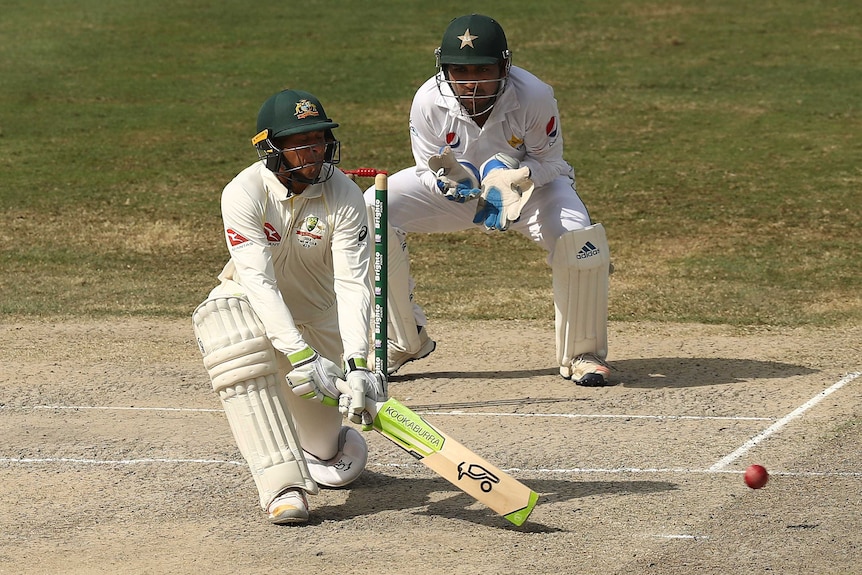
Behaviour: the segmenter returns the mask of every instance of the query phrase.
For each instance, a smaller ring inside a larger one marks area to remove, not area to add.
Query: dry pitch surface
[[[326,491],[311,500],[312,521],[301,527],[271,527],[256,506],[256,491],[237,451],[194,344],[189,322],[117,321],[87,323],[6,323],[0,331],[0,435],[0,573],[335,573],[452,574],[567,573],[850,573],[862,566],[862,328],[835,330],[735,330],[716,326],[611,324],[611,360],[617,385],[596,390],[576,387],[558,377],[554,371],[552,326],[538,323],[435,323],[430,327],[439,349],[426,360],[408,365],[391,384],[391,393],[480,454],[540,492],[541,501],[524,527],[516,528],[450,486],[376,434],[368,434],[372,464],[350,490]],[[744,485],[741,472],[751,463],[763,463],[773,474],[766,488],[754,492]]]

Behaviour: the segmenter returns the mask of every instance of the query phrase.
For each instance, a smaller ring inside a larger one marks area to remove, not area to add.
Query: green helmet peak
[[[478,14],[471,14],[454,18],[445,30],[441,44],[437,51],[438,65],[455,64],[490,64],[511,59],[504,30],[498,22],[490,17]]]

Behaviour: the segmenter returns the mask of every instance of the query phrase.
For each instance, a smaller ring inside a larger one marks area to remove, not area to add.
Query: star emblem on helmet
[[[459,49],[463,49],[466,45],[472,48],[475,48],[472,41],[478,38],[478,36],[472,36],[468,27],[465,31],[464,35],[456,37],[462,42]]]

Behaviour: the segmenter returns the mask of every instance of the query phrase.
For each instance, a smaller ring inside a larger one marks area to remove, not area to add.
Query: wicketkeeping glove
[[[384,379],[368,370],[366,361],[362,358],[352,358],[347,361],[347,375],[346,382],[349,390],[344,393],[339,400],[339,409],[352,423],[363,423],[363,414],[366,410],[368,402],[386,401],[387,397],[386,383]]]
[[[519,161],[504,154],[497,154],[483,164],[481,169],[482,175],[481,193],[473,222],[475,224],[483,224],[487,230],[506,231],[511,223],[519,219],[523,207],[529,199],[535,187],[530,177],[530,167],[519,167]]]
[[[294,394],[306,399],[313,399],[333,405],[337,404],[340,395],[348,390],[344,380],[344,372],[337,364],[320,355],[310,346],[300,351],[287,356],[292,365],[292,371],[286,375],[286,379]]]
[[[481,192],[479,181],[479,172],[474,165],[465,161],[458,161],[448,145],[441,149],[439,154],[430,157],[428,161],[429,169],[437,176],[437,186],[447,199],[461,203],[478,197]]]

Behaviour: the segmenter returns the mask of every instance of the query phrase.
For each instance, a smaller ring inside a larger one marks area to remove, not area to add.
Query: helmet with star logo
[[[495,20],[482,14],[471,14],[454,18],[445,30],[441,44],[435,51],[437,66],[437,84],[443,97],[457,97],[466,115],[475,118],[489,114],[497,99],[505,89],[511,64],[511,55],[503,27]],[[444,90],[443,85],[448,85],[449,90]],[[461,70],[460,74],[453,73]]]
[[[500,24],[490,17],[478,14],[470,14],[453,19],[445,30],[440,47],[436,51],[439,64],[491,64],[502,61],[511,61],[511,56],[504,31]]]

